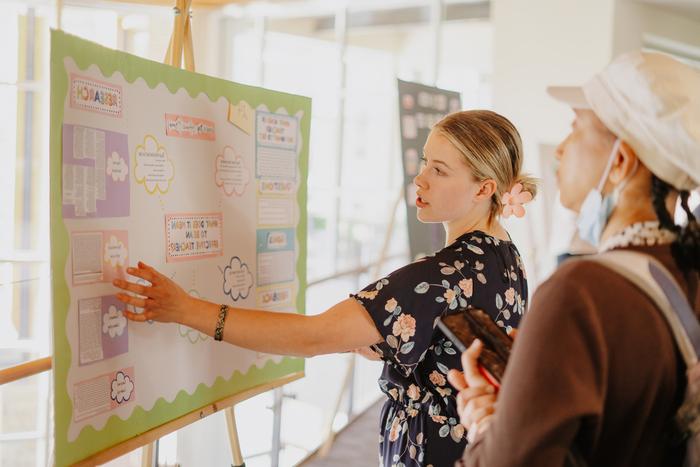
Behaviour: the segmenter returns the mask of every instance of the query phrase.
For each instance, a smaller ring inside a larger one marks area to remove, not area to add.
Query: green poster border
[[[206,94],[213,102],[223,97],[233,104],[245,99],[254,109],[264,103],[271,112],[283,106],[292,115],[302,110],[301,132],[304,136],[299,161],[301,177],[297,198],[300,208],[300,220],[296,231],[299,248],[297,267],[299,290],[296,299],[297,310],[305,311],[307,235],[307,184],[311,104],[310,98],[252,87],[182,70],[107,48],[59,31],[51,30],[50,166],[51,259],[53,316],[53,358],[55,438],[55,462],[58,467],[77,462],[208,404],[252,387],[304,369],[304,359],[286,357],[279,363],[269,362],[261,369],[254,366],[245,374],[236,371],[228,380],[219,377],[210,388],[201,383],[191,396],[181,390],[170,404],[161,397],[149,412],[138,406],[126,421],[112,415],[102,430],[97,431],[92,426],[85,427],[74,442],[68,442],[67,435],[72,409],[66,386],[66,381],[71,360],[70,347],[64,330],[69,303],[69,293],[64,274],[69,245],[68,234],[61,215],[62,133],[65,100],[68,90],[68,77],[64,67],[64,57],[71,57],[82,71],[95,64],[106,78],[118,70],[129,84],[142,77],[151,89],[161,82],[173,93],[182,87],[194,98],[206,89]]]

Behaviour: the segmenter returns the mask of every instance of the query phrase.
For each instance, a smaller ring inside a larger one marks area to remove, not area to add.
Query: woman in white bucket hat
[[[453,369],[448,378],[460,391],[457,401],[462,420],[472,439],[460,464],[467,466],[564,466],[573,449],[587,465],[624,466],[664,466],[681,465],[684,444],[674,439],[673,418],[684,396],[686,367],[663,315],[646,293],[615,272],[595,261],[567,261],[536,291],[519,333],[497,397],[477,371],[476,359],[482,347],[477,340],[463,355],[464,374]],[[700,72],[663,54],[638,52],[622,55],[581,88],[549,87],[549,94],[571,106],[576,115],[570,133],[557,149],[558,175],[562,205],[579,212],[578,233],[602,252],[609,250],[636,250],[659,260],[682,287],[696,316],[700,314],[698,275],[700,267],[700,229],[687,204],[689,191],[700,185]],[[678,198],[689,219],[683,227],[674,224],[673,214]]]

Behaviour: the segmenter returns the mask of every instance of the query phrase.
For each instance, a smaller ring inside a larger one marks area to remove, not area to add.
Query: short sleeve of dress
[[[453,257],[449,262],[444,254],[439,257],[429,257],[410,264],[371,284],[352,296],[366,309],[383,338],[382,342],[372,347],[382,358],[407,377],[423,359],[432,342],[437,318],[447,310],[453,310],[460,306],[466,306],[468,297],[472,294],[471,268]]]

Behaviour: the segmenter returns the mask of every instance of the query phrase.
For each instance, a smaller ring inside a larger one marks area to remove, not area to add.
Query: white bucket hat
[[[611,132],[631,146],[644,165],[659,178],[680,190],[692,190],[700,185],[700,72],[664,54],[638,51],[621,55],[582,87],[549,86],[546,91],[555,99],[565,102],[575,109],[591,109]]]

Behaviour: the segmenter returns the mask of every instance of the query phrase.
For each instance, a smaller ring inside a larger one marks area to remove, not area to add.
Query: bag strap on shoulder
[[[584,258],[585,260],[596,262],[605,266],[626,278],[649,296],[661,311],[669,325],[686,364],[689,368],[698,363],[698,355],[700,355],[700,323],[682,290],[675,279],[659,261],[648,255],[638,252],[616,250]]]

